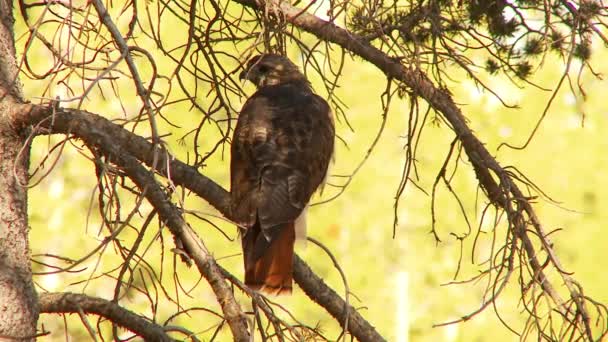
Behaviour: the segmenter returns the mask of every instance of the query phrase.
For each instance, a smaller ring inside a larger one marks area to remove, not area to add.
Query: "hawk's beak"
[[[247,78],[247,76],[248,70],[243,70],[239,75],[239,79],[242,80],[246,80]]]

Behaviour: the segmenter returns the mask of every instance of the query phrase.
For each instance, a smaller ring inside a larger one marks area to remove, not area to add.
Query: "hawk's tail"
[[[273,228],[278,230],[270,242],[265,238],[260,229],[259,224],[256,224],[244,233],[242,239],[242,243],[244,256],[245,276],[245,283],[249,288],[273,295],[291,294],[292,290],[293,266],[293,262],[295,235],[295,230],[294,223],[290,222],[280,227]]]

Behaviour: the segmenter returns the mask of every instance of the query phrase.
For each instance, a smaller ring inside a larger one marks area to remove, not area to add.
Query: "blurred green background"
[[[466,323],[434,328],[433,324],[449,321],[474,311],[481,305],[486,283],[442,286],[452,280],[458,264],[461,245],[451,233],[462,234],[468,230],[457,203],[443,185],[438,188],[436,206],[437,230],[442,242],[436,245],[431,229],[430,197],[409,184],[399,204],[397,233],[393,239],[394,196],[402,174],[410,101],[395,98],[389,111],[386,127],[376,148],[341,197],[309,210],[309,235],[329,246],[345,272],[351,292],[350,301],[389,341],[399,341],[408,325],[410,341],[513,341],[518,339],[500,323],[492,306]],[[518,87],[504,77],[479,74],[508,103],[519,107],[507,109],[491,94],[479,88],[455,67],[449,88],[474,131],[503,166],[514,166],[559,204],[540,198],[534,206],[547,231],[562,229],[551,236],[565,269],[573,273],[588,295],[601,303],[608,303],[608,238],[603,226],[608,220],[608,183],[605,174],[608,169],[608,102],[604,99],[608,85],[586,73],[580,81],[587,92],[587,99],[563,86],[529,146],[523,151],[497,147],[504,142],[519,146],[527,140],[552,94],[531,86]],[[32,170],[42,164],[45,171],[53,170],[30,190],[31,249],[34,255],[49,253],[77,259],[94,249],[108,232],[100,228],[94,168],[79,142],[66,144],[59,158],[56,150],[45,160],[51,146],[65,137],[37,137],[32,150]],[[343,100],[352,131],[339,119],[338,133],[348,146],[339,143],[331,175],[350,174],[364,157],[379,128],[382,115],[380,97],[386,86],[386,79],[376,68],[357,59],[347,61],[336,94]],[[157,222],[147,232],[145,261],[151,266],[135,276],[136,286],[150,285],[150,269],[163,278],[166,294],[157,288],[160,304],[155,314],[160,323],[179,309],[165,297],[178,298],[183,307],[204,307],[219,311],[215,298],[197,272],[174,260],[169,232],[162,232],[166,248],[160,253]],[[39,291],[73,291],[111,299],[115,287],[110,272],[121,264],[112,246],[106,247],[101,257],[94,257],[83,264],[84,272],[36,276]],[[178,189],[174,201],[183,200],[185,209],[199,212],[220,226],[234,241],[228,241],[216,228],[190,215],[188,219],[222,265],[242,278],[240,247],[235,227],[213,216],[217,212],[193,195]],[[428,120],[424,129],[417,156],[418,184],[429,193],[454,137],[443,122]],[[164,112],[178,128],[159,121],[161,133],[173,153],[184,162],[191,158],[194,147],[193,135],[180,139],[200,122],[202,116],[184,103],[177,103]],[[111,118],[134,117],[140,105],[130,80],[117,81],[122,104],[110,96],[102,97],[95,91],[84,103],[83,108]],[[275,299],[304,323],[320,326],[326,337],[334,340],[341,330],[323,309],[311,303],[298,287],[292,296]],[[486,201],[464,155],[452,184],[461,198],[475,231]],[[345,293],[340,277],[325,252],[311,243],[297,252],[337,293]],[[527,316],[519,300],[519,289],[514,279],[495,306],[503,320],[520,330]],[[198,310],[192,316],[182,315],[172,323],[199,333],[202,340],[210,338],[220,319]],[[553,88],[561,76],[563,61],[548,56],[532,77],[532,82]],[[201,171],[225,187],[229,187],[229,155],[216,152]],[[40,340],[65,340],[63,317],[42,314],[40,322],[51,334]],[[120,303],[134,311],[151,316],[154,311],[138,291],[130,291]],[[482,268],[471,263],[471,238],[465,241],[460,279],[469,279]],[[70,340],[89,340],[79,318],[75,314],[68,318]],[[600,74],[608,73],[608,53],[598,44],[591,62]],[[22,77],[26,94],[33,99],[40,96],[47,83]],[[219,135],[208,128],[198,141],[203,150],[212,146]],[[487,234],[477,251],[476,263],[487,257]],[[126,229],[119,238],[127,247],[135,238],[134,232]],[[125,215],[132,208],[134,197],[122,193]],[[188,295],[175,289],[174,269]],[[46,63],[43,53],[30,61],[32,66]],[[158,55],[158,69],[172,68]],[[145,78],[151,73],[146,63],[139,64]],[[61,98],[68,97],[56,83],[52,85]],[[329,187],[321,199],[330,197],[337,189]],[[34,265],[35,272],[49,271],[48,267]],[[322,85],[313,76],[313,86],[321,91]],[[238,297],[245,307],[251,305],[246,297]],[[294,49],[289,56],[299,62],[299,56]],[[18,50],[23,51],[25,41],[20,40]],[[250,95],[254,86],[244,85]],[[227,332],[219,340],[229,340]],[[35,257],[52,263],[51,258]],[[138,128],[145,135],[147,126]],[[341,182],[335,176],[329,182]],[[145,203],[142,212],[151,208]],[[144,221],[137,215],[135,223]]]

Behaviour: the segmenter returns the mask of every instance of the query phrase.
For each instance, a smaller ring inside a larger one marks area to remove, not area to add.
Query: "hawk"
[[[231,209],[233,218],[241,232],[246,284],[249,288],[271,294],[290,294],[292,290],[294,243],[296,236],[303,237],[305,233],[306,209],[311,196],[324,181],[333,152],[335,132],[332,113],[327,102],[314,93],[308,80],[288,58],[274,54],[264,54],[250,58],[239,78],[253,82],[258,89],[245,103],[239,115],[231,144]]]

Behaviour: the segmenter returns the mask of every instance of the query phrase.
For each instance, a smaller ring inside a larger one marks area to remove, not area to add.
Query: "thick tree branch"
[[[143,317],[136,314],[110,301],[103,299],[75,293],[45,293],[40,295],[39,299],[40,309],[41,313],[77,313],[81,311],[101,316],[134,333],[148,341],[174,341],[165,332],[162,326],[156,324]]]
[[[331,288],[325,284],[323,280],[315,274],[309,266],[296,255],[294,259],[294,279],[311,300],[321,305],[339,322],[344,322],[346,317],[348,317],[348,331],[360,341],[385,341],[385,339],[376,331],[374,327],[361,316],[351,305],[347,305],[343,299]]]
[[[57,133],[72,134],[89,143],[99,146],[109,140],[113,146],[111,150],[119,150],[140,160],[150,167],[153,162],[154,148],[152,144],[143,138],[130,132],[102,117],[82,110],[60,109],[53,113],[52,108],[40,106],[29,106],[22,109],[29,115],[18,115],[14,117],[14,125],[18,128],[24,128],[28,126],[37,126],[38,134],[53,134]],[[230,219],[230,197],[228,192],[220,186],[200,173],[195,168],[176,159],[170,158],[168,152],[157,146],[158,162],[158,172],[162,175],[171,179],[174,184],[188,188],[207,201],[226,217]],[[323,282],[321,278],[314,274],[308,265],[297,256],[294,260],[294,279],[310,298],[323,307],[340,322],[344,321],[346,314],[346,303],[340,296]],[[348,327],[351,334],[361,341],[385,341],[382,337],[352,306],[348,306],[349,311],[348,316],[349,320]],[[197,256],[190,256],[196,261]]]
[[[130,179],[141,189],[144,195],[155,208],[173,235],[179,239],[189,257],[193,259],[199,271],[208,281],[222,309],[225,318],[232,332],[234,341],[243,342],[249,342],[249,334],[246,319],[234,297],[233,293],[218,268],[214,259],[193,230],[186,223],[177,207],[172,203],[166,194],[156,182],[152,173],[143,167],[138,159],[113,146],[109,148],[108,144],[112,144],[112,140],[100,142],[99,148],[109,155],[113,163],[117,164],[128,174]]]
[[[214,260],[194,231],[190,228],[181,215],[179,210],[171,202],[167,195],[156,182],[152,173],[142,166],[140,160],[132,155],[131,151],[136,152],[140,159],[151,157],[147,153],[153,151],[153,146],[144,140],[103,118],[83,111],[73,110],[53,110],[53,108],[39,106],[30,108],[29,115],[23,115],[15,122],[16,128],[23,127],[26,122],[20,121],[24,116],[34,120],[33,123],[38,122],[35,132],[50,134],[55,133],[74,134],[88,145],[93,146],[126,172],[131,180],[141,189],[144,196],[157,210],[161,219],[165,222],[170,231],[182,243],[186,253],[195,263],[200,272],[208,281],[218,300],[235,341],[245,342],[249,340],[249,336],[246,319],[235,299],[230,288],[224,279]],[[170,162],[167,152],[163,150],[156,151],[166,167]],[[143,149],[133,150],[134,144]],[[23,110],[27,110],[29,106],[24,106]],[[202,179],[203,183],[208,180]]]

